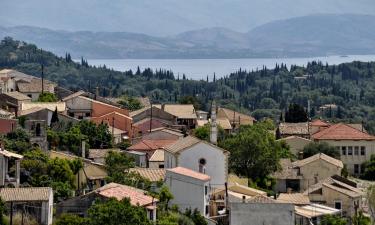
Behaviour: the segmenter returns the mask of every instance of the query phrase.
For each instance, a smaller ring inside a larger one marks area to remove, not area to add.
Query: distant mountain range
[[[176,35],[183,32],[210,27],[220,27],[229,28],[241,32],[246,32],[260,25],[277,20],[323,13],[328,14],[375,14],[375,7],[374,0],[243,0],[78,0],[0,0],[0,25],[5,26],[17,26],[22,25],[42,27],[59,30],[78,31],[82,30],[99,31],[120,31],[140,33],[156,36]]]
[[[73,58],[104,58],[108,59],[121,58],[228,58],[261,57],[299,57],[333,55],[366,54],[375,54],[375,27],[373,23],[375,16],[369,15],[339,14],[317,14],[312,15],[270,22],[243,33],[224,28],[209,28],[189,31],[174,35],[158,37],[142,34],[123,32],[100,32],[82,31],[72,32],[27,26],[5,27],[0,27],[0,38],[10,36],[17,39],[36,44],[59,55],[63,55],[67,52],[71,53]]]

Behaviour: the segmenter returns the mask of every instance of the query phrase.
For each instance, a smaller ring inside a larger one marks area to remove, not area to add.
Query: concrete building
[[[44,151],[48,151],[49,149],[48,143],[47,140],[47,121],[43,120],[26,120],[25,123],[25,129],[30,135],[30,142],[33,146],[38,147],[42,150]]]
[[[15,211],[22,210],[26,209],[28,213],[37,220],[39,224],[44,225],[52,225],[53,221],[53,192],[52,188],[48,187],[32,187],[28,188],[0,188],[0,198],[5,202],[8,207],[14,207]]]
[[[334,175],[341,175],[341,171],[343,168],[343,164],[341,161],[328,156],[322,153],[320,153],[302,160],[291,162],[290,159],[281,159],[282,171],[277,172],[273,175],[276,179],[275,191],[278,192],[291,192],[289,191],[297,192],[306,190],[309,186],[318,183],[318,182]]]
[[[209,175],[211,178],[211,184],[214,185],[214,188],[219,188],[224,186],[227,181],[228,177],[228,162],[229,152],[214,145],[208,142],[199,139],[192,136],[188,136],[184,138],[179,140],[173,144],[168,146],[165,148],[164,163],[165,168],[183,167],[202,173]]]
[[[128,186],[115,183],[110,183],[96,190],[91,192],[84,195],[75,197],[56,204],[56,214],[60,215],[63,213],[71,213],[76,214],[82,216],[87,216],[87,211],[95,202],[99,200],[104,201],[110,198],[114,198],[120,201],[126,198],[130,198],[130,203],[134,206],[139,206],[145,209],[147,216],[151,221],[156,222],[156,206],[158,199],[150,196],[143,190]]]
[[[21,105],[22,107],[22,103],[31,102],[31,98],[19,92],[15,91],[11,92],[3,93],[0,94],[0,108],[1,108],[15,114],[17,116],[18,116],[18,112],[22,110]]]
[[[305,191],[305,195],[308,195],[311,202],[323,204],[336,209],[341,210],[343,216],[350,217],[354,216],[356,209],[361,210],[363,205],[362,198],[364,194],[361,190],[357,188],[357,184],[342,177],[337,176],[333,176],[322,181],[310,187]]]
[[[17,90],[25,95],[26,95],[32,99],[32,101],[37,101],[39,97],[39,95],[43,92],[54,93],[54,90],[57,85],[45,79],[43,84],[42,80],[38,78],[34,78],[27,82],[17,82]]]
[[[111,148],[113,149],[89,149],[89,153],[88,158],[89,159],[96,163],[103,164],[105,164],[105,158],[107,157],[108,153],[112,151],[113,152],[121,152],[121,149],[115,148]]]
[[[312,135],[312,139],[317,142],[325,142],[339,150],[341,154],[341,161],[346,165],[348,170],[350,174],[359,176],[363,171],[361,165],[365,162],[370,160],[372,154],[375,154],[375,137],[367,133],[352,127],[346,124],[339,123],[331,126],[316,133]]]
[[[161,105],[153,105],[156,107],[176,117],[177,117],[177,124],[182,126],[186,126],[184,127],[189,130],[195,128],[197,123],[197,116],[196,111],[193,104],[163,104]]]
[[[293,204],[285,203],[280,203],[268,197],[259,195],[243,202],[234,202],[230,203],[230,225],[247,225],[249,224],[254,225],[295,225],[295,212]]]
[[[277,140],[280,141],[284,141],[290,148],[290,152],[296,156],[297,157],[302,153],[305,146],[312,142],[311,140],[302,137],[296,136],[290,136]]]
[[[43,120],[47,122],[47,126],[51,127],[51,122],[52,116],[55,110],[51,110],[47,108],[37,107],[35,107],[30,109],[21,111],[19,116],[23,116],[25,117],[29,120]],[[54,125],[57,128],[62,128],[79,122],[79,120],[75,118],[69,116],[58,112],[57,117],[58,115],[58,123]]]
[[[176,167],[174,168],[166,170],[165,184],[166,184],[174,197],[170,202],[170,205],[177,205],[180,210],[190,209],[192,210],[197,209],[204,217],[209,217],[209,204],[210,182],[210,176],[186,168],[180,167]]]
[[[6,150],[5,151],[4,146],[0,146],[0,187],[19,187],[20,183],[20,165],[21,161],[23,158],[23,156]],[[10,168],[14,167],[14,174],[12,178]]]

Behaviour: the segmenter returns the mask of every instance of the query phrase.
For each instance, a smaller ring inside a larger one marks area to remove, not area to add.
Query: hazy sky
[[[170,35],[189,30],[210,27],[224,27],[243,32],[247,31],[257,26],[274,20],[319,13],[340,13],[375,14],[375,0],[370,0],[0,0],[0,26],[30,25],[55,29],[103,31],[123,31],[144,33],[154,35]]]

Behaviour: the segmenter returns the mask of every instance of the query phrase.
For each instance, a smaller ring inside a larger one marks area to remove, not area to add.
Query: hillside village
[[[94,93],[67,90],[50,81],[9,69],[2,69],[0,73],[0,132],[1,136],[0,159],[0,198],[7,208],[4,218],[10,224],[24,224],[24,220],[33,220],[37,224],[74,224],[62,222],[69,217],[77,222],[99,220],[102,205],[110,209],[110,204],[123,204],[135,210],[139,217],[145,218],[133,224],[185,224],[180,222],[184,218],[198,224],[228,224],[233,225],[250,224],[311,225],[328,224],[328,220],[344,221],[344,224],[358,224],[359,220],[374,219],[374,188],[370,180],[374,180],[375,146],[375,136],[368,133],[362,124],[335,123],[318,119],[301,122],[286,122],[282,119],[276,124],[271,120],[258,121],[250,115],[224,108],[212,101],[210,111],[202,111],[195,108],[194,104],[154,104],[146,98],[142,99],[142,108],[135,110],[127,109],[115,99],[100,96],[98,91]],[[114,210],[106,219],[117,218]],[[107,224],[117,224],[113,221]]]

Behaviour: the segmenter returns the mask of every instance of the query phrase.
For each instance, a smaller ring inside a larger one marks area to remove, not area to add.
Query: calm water
[[[346,57],[336,56],[323,57],[305,58],[262,58],[240,59],[113,59],[107,60],[89,59],[88,64],[99,66],[104,64],[108,67],[116,70],[123,71],[131,69],[135,72],[138,66],[142,69],[147,68],[172,70],[177,78],[178,73],[181,78],[184,73],[188,78],[197,79],[206,79],[208,74],[210,81],[213,77],[213,74],[216,73],[216,78],[221,77],[237,70],[240,68],[248,70],[256,70],[257,68],[261,69],[264,64],[268,68],[274,68],[276,63],[280,64],[282,63],[287,64],[288,67],[293,64],[301,66],[306,65],[308,61],[318,60],[330,64],[338,64],[346,62],[359,61],[367,62],[370,61],[375,61],[375,55],[350,55]]]

